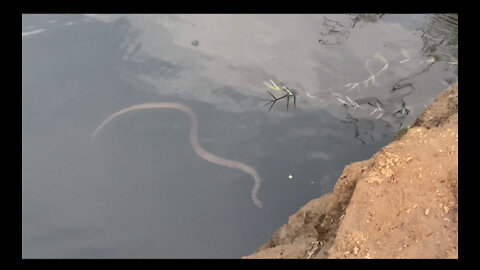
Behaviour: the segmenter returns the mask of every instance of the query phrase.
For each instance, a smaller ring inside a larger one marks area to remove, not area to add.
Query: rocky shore
[[[442,92],[418,119],[413,126],[399,133],[395,141],[384,147],[368,160],[353,163],[345,167],[332,192],[309,202],[289,218],[288,222],[276,231],[268,242],[259,248],[254,254],[242,258],[248,259],[259,258],[284,258],[309,259],[332,258],[458,258],[458,83]]]

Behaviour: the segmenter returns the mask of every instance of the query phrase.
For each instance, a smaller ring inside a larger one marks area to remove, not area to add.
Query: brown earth
[[[412,127],[398,133],[395,141],[384,147],[369,160],[353,163],[345,167],[332,192],[309,202],[289,218],[288,222],[275,232],[271,239],[253,254],[242,258],[300,258],[304,259],[335,258],[458,258],[458,84],[440,94],[429,108],[420,116]]]

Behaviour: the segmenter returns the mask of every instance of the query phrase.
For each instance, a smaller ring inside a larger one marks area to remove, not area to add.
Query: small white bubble
[[[289,175],[288,178],[291,179],[294,177],[291,175]]]

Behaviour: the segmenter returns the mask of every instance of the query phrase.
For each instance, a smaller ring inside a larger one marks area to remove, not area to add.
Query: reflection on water
[[[326,110],[341,121],[353,119],[385,120],[391,127],[384,131],[384,136],[410,124],[428,104],[431,100],[421,100],[416,104],[410,103],[409,99],[419,100],[415,80],[421,80],[434,64],[448,65],[452,73],[456,72],[456,55],[448,53],[439,54],[441,48],[456,48],[455,15],[415,15],[421,18],[422,24],[415,26],[414,32],[398,27],[399,15],[377,14],[360,14],[344,15],[312,16],[303,21],[299,32],[299,17],[294,15],[249,15],[244,16],[228,15],[176,15],[156,16],[155,20],[161,24],[153,28],[149,27],[150,17],[133,17],[95,16],[95,18],[109,22],[114,26],[121,25],[126,34],[137,33],[125,45],[138,55],[129,58],[136,65],[131,78],[134,85],[144,85],[144,90],[212,103],[221,109],[239,112],[258,108],[259,99],[269,98],[263,83],[269,80],[281,81],[298,92],[299,102],[304,110]],[[352,100],[362,99],[373,97],[381,99],[376,107],[358,106]],[[305,39],[304,33],[311,29],[321,38],[315,43],[306,41],[293,44],[291,40]],[[141,65],[150,67],[148,73],[138,72]],[[450,77],[440,82],[446,86],[453,83]],[[238,24],[248,22],[252,26],[239,29]],[[214,35],[205,31],[213,27],[218,28]],[[151,37],[163,37],[160,42]],[[337,59],[328,59],[332,55],[338,55]],[[366,43],[365,39],[376,38]],[[192,41],[197,45],[192,50]],[[197,46],[203,38],[202,46]]]
[[[458,57],[458,14],[439,14],[435,15],[430,15],[428,22],[424,27],[422,37],[424,44],[422,50],[426,55],[430,55],[439,61],[447,61],[456,64]]]
[[[237,258],[250,253],[266,241],[299,207],[331,190],[346,164],[367,158],[391,141],[395,132],[411,124],[441,91],[457,80],[458,17],[454,14],[316,14],[252,14],[238,15],[222,14],[116,15],[23,15],[22,26],[22,251],[24,257],[103,257],[110,258],[131,257]],[[257,191],[265,207],[258,209],[250,201],[251,177],[240,171],[212,164],[198,157],[189,143],[189,121],[184,114],[168,110],[127,114],[108,125],[100,138],[92,142],[89,137],[102,120],[120,109],[146,102],[174,102],[190,107],[198,116],[198,141],[209,153],[251,165],[258,171],[263,186]],[[273,98],[267,91],[279,98],[270,110],[263,100]]]
[[[408,48],[400,48],[399,52],[402,57],[389,61],[381,52],[377,52],[371,57],[366,59],[364,68],[368,71],[369,77],[341,85],[327,88],[330,95],[336,98],[345,109],[346,113],[341,122],[350,123],[355,126],[355,138],[365,144],[366,139],[361,137],[369,138],[371,142],[374,141],[373,130],[377,123],[382,125],[383,121],[369,121],[373,117],[377,120],[381,119],[387,121],[383,128],[382,137],[411,123],[423,109],[408,103],[406,98],[417,91],[414,82],[415,78],[429,72],[434,64],[443,62],[449,64],[446,68],[457,74],[458,24],[458,14],[440,14],[438,15],[426,15],[426,24],[419,28],[423,45],[420,51],[416,52]],[[349,23],[324,18],[323,26],[328,30],[320,33],[323,38],[318,41],[325,46],[339,45],[347,40],[352,30],[345,26]],[[351,28],[362,27],[366,24],[378,22],[386,14],[358,14],[351,17]],[[393,83],[379,83],[382,79],[381,72],[388,73],[396,72],[398,80]],[[368,97],[369,87],[374,88],[391,89],[388,96],[381,100],[377,99],[386,93],[378,95],[378,92]],[[441,82],[447,87],[454,83],[454,79],[449,78]],[[306,91],[307,98],[318,98],[314,96]],[[415,111],[414,116],[407,119],[408,114]],[[391,41],[387,41],[384,46],[390,45]],[[358,93],[349,93],[353,90],[358,90]],[[399,73],[405,69],[406,73]],[[370,106],[362,106],[363,103]],[[363,114],[358,112],[363,110]],[[424,102],[423,107],[427,106]],[[325,98],[320,100],[324,102]]]

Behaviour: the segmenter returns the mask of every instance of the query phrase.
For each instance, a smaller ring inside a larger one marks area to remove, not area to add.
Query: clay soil
[[[368,160],[354,163],[346,166],[335,187],[333,192],[311,201],[290,217],[288,222],[275,232],[271,239],[253,254],[242,258],[300,258],[304,259],[329,258],[458,258],[458,84],[439,95],[432,105],[420,116],[413,126],[398,133],[395,141],[383,148]]]

